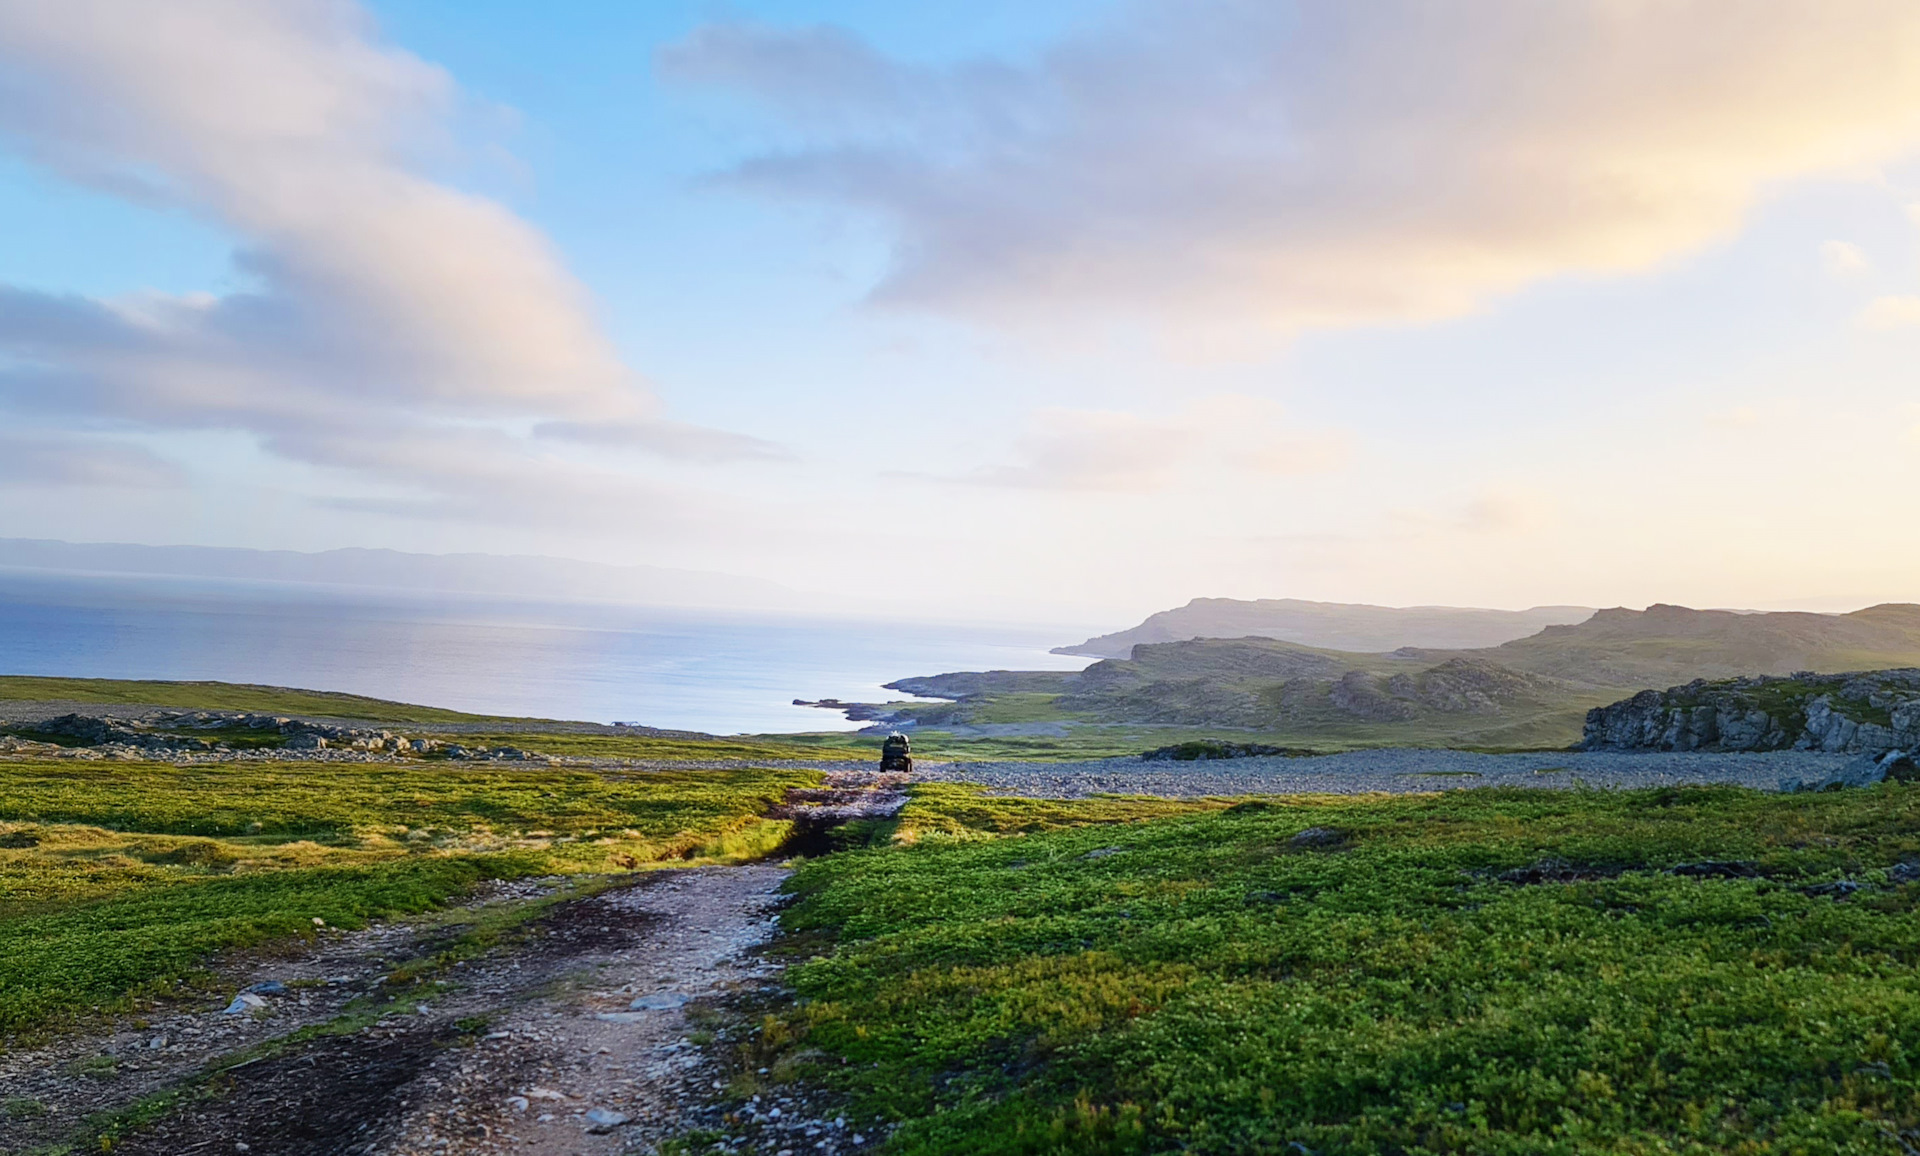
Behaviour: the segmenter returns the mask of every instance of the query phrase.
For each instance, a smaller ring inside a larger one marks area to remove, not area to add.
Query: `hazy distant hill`
[[[1282,599],[1241,600],[1221,598],[1197,598],[1181,608],[1156,613],[1132,629],[1089,639],[1079,645],[1057,648],[1055,653],[1107,658],[1129,658],[1136,644],[1184,641],[1199,638],[1270,638],[1325,649],[1355,652],[1380,652],[1408,646],[1443,649],[1485,648],[1530,635],[1549,625],[1580,623],[1595,612],[1590,607],[1550,606],[1517,611],[1431,606],[1401,608]]]
[[[1634,689],[1662,688],[1694,679],[1811,671],[1825,673],[1910,666],[1920,663],[1920,605],[1894,602],[1839,615],[1792,612],[1738,613],[1656,604],[1641,612],[1618,608],[1600,611],[1578,626],[1550,626],[1535,635],[1475,653],[1476,657],[1520,670],[1601,686]],[[1425,653],[1422,657],[1443,658],[1441,653]]]
[[[1032,723],[1125,724],[1256,731],[1292,745],[1417,745],[1562,746],[1579,740],[1586,710],[1639,690],[1734,675],[1842,671],[1920,666],[1920,604],[1889,604],[1841,615],[1700,611],[1671,606],[1600,611],[1579,624],[1550,626],[1529,637],[1490,647],[1448,649],[1404,647],[1381,653],[1346,652],[1257,637],[1194,639],[1137,645],[1130,658],[1100,660],[1081,672],[969,672],[898,680],[888,688],[918,695],[956,699],[956,704],[893,707],[888,722],[960,725],[1016,718]]]
[[[418,592],[458,593],[534,599],[591,599],[645,605],[775,609],[796,608],[809,602],[807,595],[772,582],[722,573],[641,566],[617,566],[543,556],[471,554],[433,555],[381,549],[350,548],[314,553],[189,546],[156,546],[0,538],[0,566],[51,571],[306,583]]]

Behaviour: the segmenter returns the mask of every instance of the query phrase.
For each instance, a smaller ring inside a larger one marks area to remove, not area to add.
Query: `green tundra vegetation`
[[[397,765],[281,762],[186,765],[64,761],[0,763],[0,1033],[89,1010],[118,1008],[186,981],[212,952],[314,933],[314,918],[334,927],[357,927],[374,918],[421,912],[458,897],[485,878],[623,871],[660,864],[738,861],[766,855],[783,840],[790,824],[763,817],[788,788],[818,783],[819,773],[804,768],[619,774],[435,763]]]
[[[899,817],[845,827],[836,853],[799,865],[784,923],[794,999],[773,1002],[746,1050],[743,1082],[802,1080],[841,1096],[849,1116],[895,1122],[890,1153],[1609,1153],[1911,1153],[1920,1135],[1920,791],[1902,786],[1780,796],[1738,789],[1466,791],[1421,796],[1052,800],[999,797],[965,784],[918,783]],[[560,875],[581,880],[671,864],[742,861],[775,853],[790,825],[765,817],[787,790],[821,781],[796,752],[862,752],[864,740],[654,740],[665,758],[763,760],[755,769],[636,772],[437,760],[380,763],[0,761],[0,1034],[52,1031],[75,1018],[205,989],[207,962],[225,949],[281,947],[318,931],[443,908],[487,879]]]
[[[824,857],[800,868],[785,921],[798,959],[787,976],[799,1000],[767,1017],[751,1062],[838,1089],[854,1113],[900,1122],[887,1150],[900,1153],[1907,1153],[1920,1137],[1920,885],[1903,865],[1920,856],[1920,791],[1889,785],[1860,791],[1781,796],[1730,788],[1602,792],[1475,790],[1436,796],[1274,800],[1092,829],[1019,822],[1012,800],[992,825],[1022,836],[943,838],[937,820],[1003,802],[955,793],[920,800],[920,840]]]

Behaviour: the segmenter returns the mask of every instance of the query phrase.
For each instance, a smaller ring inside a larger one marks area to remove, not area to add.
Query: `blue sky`
[[[1204,594],[1515,606],[1550,603],[1844,607],[1919,596],[1920,542],[1900,512],[1920,465],[1920,15],[1901,2],[1758,3],[1732,28],[1711,3],[1382,3],[575,4],[186,0],[161,10],[0,3],[0,460],[0,535],[318,549],[349,545],[539,553],[748,573],[858,601],[981,617],[1128,616]]]

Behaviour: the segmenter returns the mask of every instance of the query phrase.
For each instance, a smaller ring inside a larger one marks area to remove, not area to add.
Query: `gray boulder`
[[[1895,749],[1878,755],[1861,754],[1823,778],[1812,780],[1791,779],[1782,784],[1782,789],[1790,792],[1817,791],[1870,786],[1884,781],[1911,782],[1920,777],[1920,768],[1913,756]]]

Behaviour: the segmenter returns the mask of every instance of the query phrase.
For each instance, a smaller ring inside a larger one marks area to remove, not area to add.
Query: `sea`
[[[487,714],[602,722],[622,721],[719,735],[857,730],[837,711],[793,705],[793,700],[887,701],[908,698],[879,685],[906,676],[983,669],[1080,669],[1088,660],[1047,652],[1097,631],[1085,628],[868,620],[413,593],[301,584],[49,572],[0,568],[0,674],[166,680],[214,680],[337,691]]]

